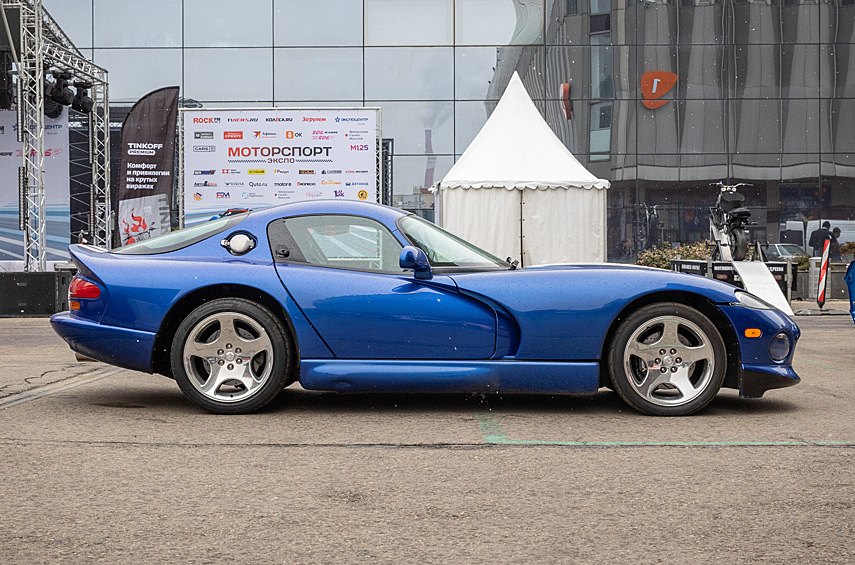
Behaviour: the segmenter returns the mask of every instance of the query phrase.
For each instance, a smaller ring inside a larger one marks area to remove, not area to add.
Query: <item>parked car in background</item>
[[[776,244],[769,244],[763,247],[767,261],[785,261],[789,257],[793,257],[799,255],[807,255],[806,251],[799,245],[788,243],[780,243]]]

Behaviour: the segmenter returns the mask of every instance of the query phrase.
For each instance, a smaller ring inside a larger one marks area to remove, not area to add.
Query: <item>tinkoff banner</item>
[[[67,249],[70,237],[69,214],[69,139],[67,110],[57,118],[44,117],[45,131],[44,143],[45,153],[45,165],[46,261],[68,261]],[[19,198],[19,167],[23,165],[22,145],[17,139],[17,110],[14,106],[8,110],[0,110],[0,261],[24,261],[24,233],[18,230]]]
[[[122,127],[118,177],[117,214],[117,228],[114,232],[114,246],[121,246],[169,232],[171,228],[171,207],[174,179],[175,133],[178,110],[178,87],[167,87],[151,92],[142,98],[132,107]]]
[[[291,109],[207,109],[182,110],[184,214],[185,225],[208,218],[228,209],[259,209],[284,203],[317,199],[347,199],[377,201],[377,110],[369,108]]]

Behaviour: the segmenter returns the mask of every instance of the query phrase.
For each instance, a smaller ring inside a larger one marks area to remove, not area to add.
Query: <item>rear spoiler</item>
[[[75,264],[79,273],[87,277],[100,280],[94,271],[103,261],[111,258],[107,250],[90,245],[78,244],[71,244],[68,249],[72,260]]]

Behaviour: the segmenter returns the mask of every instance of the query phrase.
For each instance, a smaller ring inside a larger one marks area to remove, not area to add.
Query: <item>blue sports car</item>
[[[592,394],[602,387],[612,388],[633,408],[652,415],[686,415],[706,407],[722,386],[738,389],[743,397],[759,397],[767,390],[800,382],[790,363],[800,331],[789,317],[750,293],[708,278],[636,266],[600,264],[517,268],[409,213],[386,206],[352,201],[312,201],[226,216],[111,251],[80,245],[69,247],[78,270],[70,289],[70,311],[52,316],[53,329],[78,353],[116,366],[173,377],[189,400],[205,410],[226,415],[258,410],[295,380],[305,389],[350,393],[363,391]]]

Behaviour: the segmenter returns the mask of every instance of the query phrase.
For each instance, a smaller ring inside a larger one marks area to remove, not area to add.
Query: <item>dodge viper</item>
[[[236,414],[258,410],[294,381],[306,389],[332,391],[592,394],[602,387],[612,388],[628,405],[648,415],[686,415],[704,408],[723,387],[736,388],[742,397],[759,397],[767,390],[799,383],[791,364],[800,329],[787,315],[755,296],[725,283],[694,275],[619,264],[557,265],[521,268],[497,258],[413,214],[385,206],[355,201],[317,200],[228,215],[109,251],[85,245],[72,245],[69,250],[78,270],[69,290],[70,311],[52,316],[52,327],[78,354],[121,367],[171,377],[192,403],[213,413]]]

